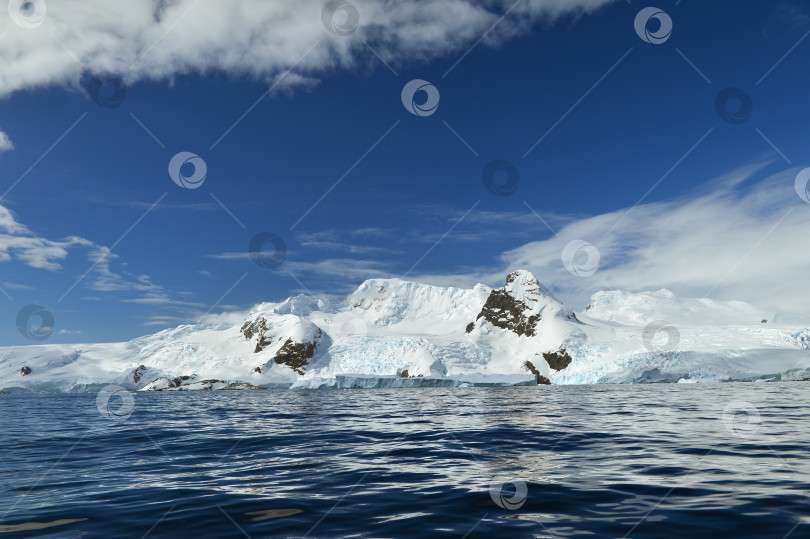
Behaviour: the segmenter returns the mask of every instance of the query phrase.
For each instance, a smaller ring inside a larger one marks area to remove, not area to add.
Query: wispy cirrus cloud
[[[128,272],[125,264],[118,264],[118,270],[112,270],[112,264],[119,257],[104,246],[100,246],[89,240],[76,236],[55,240],[37,234],[24,224],[20,223],[9,209],[0,204],[0,263],[19,262],[29,267],[55,273],[64,271],[64,264],[70,255],[79,252],[86,256],[90,269],[85,282],[86,288],[98,292],[115,294],[126,293],[136,293],[138,297],[125,300],[131,302],[175,307],[191,310],[200,309],[202,305],[177,298],[164,287],[153,283],[150,277],[144,274],[139,275]],[[8,289],[32,290],[31,285],[15,283],[3,283]],[[100,299],[95,297],[86,297],[85,299]]]
[[[810,250],[806,249],[810,218],[810,206],[795,195],[794,184],[798,169],[791,169],[757,180],[767,163],[757,163],[734,171],[710,182],[696,192],[680,198],[645,204],[563,223],[557,234],[502,253],[499,268],[465,268],[455,275],[416,275],[413,279],[436,284],[470,286],[475,283],[498,284],[507,272],[520,268],[531,270],[540,280],[574,308],[582,308],[594,292],[601,290],[645,291],[666,288],[683,297],[705,297],[721,300],[742,300],[779,313],[810,314],[809,299],[804,282],[810,268]],[[563,249],[574,240],[588,241],[599,250],[599,269],[591,276],[577,276],[567,270],[562,260]]]
[[[17,260],[33,268],[44,269],[50,271],[57,271],[62,268],[61,263],[68,255],[70,250],[75,247],[92,247],[92,242],[76,236],[71,236],[61,240],[51,240],[36,235],[24,225],[18,222],[10,210],[0,205],[0,262],[5,262]]]
[[[357,235],[368,235],[365,230],[358,234],[354,230],[347,233],[342,233],[332,230],[326,230],[317,232],[305,233],[298,233],[296,236],[297,242],[303,247],[317,250],[325,252],[339,252],[357,255],[371,256],[376,255],[391,255],[400,253],[403,251],[390,248],[364,244],[354,240]]]

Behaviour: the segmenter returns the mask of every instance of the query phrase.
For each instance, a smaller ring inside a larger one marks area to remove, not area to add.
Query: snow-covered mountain
[[[135,390],[252,389],[276,386],[299,388],[538,384],[797,380],[810,379],[810,329],[804,326],[775,324],[766,320],[768,315],[745,303],[678,298],[666,290],[633,294],[615,291],[595,293],[584,312],[575,313],[560,302],[526,270],[509,274],[503,287],[494,290],[480,284],[469,290],[437,287],[394,279],[368,280],[339,305],[302,295],[277,303],[262,303],[250,312],[221,315],[195,325],[184,325],[124,343],[37,346],[0,348],[0,388],[6,392],[23,390],[46,391],[93,391],[111,383]]]

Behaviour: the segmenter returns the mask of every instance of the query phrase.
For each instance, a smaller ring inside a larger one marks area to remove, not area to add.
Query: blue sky
[[[16,330],[16,313],[27,304],[41,304],[53,313],[56,327],[48,342],[118,341],[197,319],[205,313],[246,307],[305,291],[339,297],[368,278],[406,276],[428,282],[466,286],[480,280],[496,287],[508,270],[527,266],[552,290],[581,310],[591,292],[605,288],[672,289],[678,294],[764,303],[793,300],[785,310],[796,311],[806,299],[789,285],[809,268],[805,244],[808,206],[794,192],[793,178],[806,164],[810,111],[805,74],[810,56],[810,10],[798,2],[664,0],[655,4],[673,20],[673,34],[662,44],[646,43],[634,30],[634,17],[646,4],[625,1],[527,2],[500,19],[514,2],[473,7],[463,33],[454,28],[458,21],[432,20],[431,33],[419,33],[424,2],[403,2],[396,10],[398,28],[387,34],[384,4],[356,2],[361,25],[349,36],[332,36],[320,22],[321,3],[288,4],[291,12],[300,8],[301,31],[255,49],[224,39],[213,55],[200,50],[194,39],[218,40],[216,17],[197,19],[193,2],[174,2],[178,15],[164,14],[151,47],[124,39],[100,49],[79,31],[64,32],[64,19],[77,28],[84,21],[52,4],[42,25],[25,29],[3,19],[0,43],[0,128],[10,141],[0,156],[0,180],[3,248],[0,339],[6,345],[31,343]],[[89,74],[105,70],[125,73],[126,97],[118,108],[99,107],[85,91]],[[424,118],[408,113],[401,100],[401,89],[414,78],[431,82],[441,95],[437,112]],[[181,189],[169,178],[169,161],[181,150],[201,156],[208,174],[199,189]],[[258,266],[248,255],[250,239],[260,232],[274,233],[288,245],[284,263],[274,270]],[[586,276],[570,273],[561,258],[563,247],[575,238],[595,245],[601,256],[598,271]],[[751,117],[739,125],[724,121],[715,110],[715,96],[726,87],[740,88],[754,102]],[[513,164],[521,180],[512,196],[494,196],[482,184],[482,169],[495,159]]]

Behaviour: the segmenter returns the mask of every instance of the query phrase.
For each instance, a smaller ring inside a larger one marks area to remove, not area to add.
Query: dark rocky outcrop
[[[208,379],[188,384],[177,384],[178,380],[181,382],[194,377],[178,377],[173,380],[169,380],[165,378],[159,378],[152,383],[162,379],[168,381],[168,387],[164,388],[152,388],[151,391],[201,391],[224,390],[263,390],[264,388],[244,382],[230,382],[226,385],[217,389],[213,388],[215,384],[226,384],[225,381],[217,379]]]
[[[572,360],[571,356],[567,353],[564,348],[556,352],[544,353],[542,354],[549,366],[551,368],[557,371],[561,371],[571,364]]]
[[[550,385],[551,381],[546,377],[540,374],[532,362],[526,361],[523,366],[532,373],[535,377],[538,385]]]
[[[568,320],[580,323],[575,314],[563,308],[562,304],[529,273],[525,271],[515,271],[507,276],[505,287],[491,291],[475,322],[468,324],[466,328],[466,333],[472,333],[475,329],[477,321],[483,318],[493,326],[513,332],[520,336],[533,337],[537,336],[537,326],[542,318],[540,312],[552,313],[548,316],[558,316]],[[549,306],[553,306],[550,310],[546,310]]]
[[[165,388],[154,388],[150,390],[154,391],[161,391],[165,389],[172,389],[181,388],[181,386],[185,385],[184,382],[195,381],[198,375],[183,375],[172,379],[165,377],[160,377],[153,380],[146,385],[147,387],[155,384],[161,380],[165,380],[167,387]],[[200,383],[209,382],[210,381],[204,381]]]
[[[242,382],[233,382],[224,387],[219,390],[222,391],[247,390],[265,390],[265,388],[253,385],[248,383]]]
[[[132,377],[135,384],[139,383],[142,378],[142,376],[146,370],[146,367],[143,365],[138,366],[133,372]]]
[[[265,334],[268,329],[266,319],[262,317],[252,322],[246,321],[241,328],[241,332],[248,341],[256,335],[256,346],[253,353],[261,352],[265,346],[270,345],[273,339],[266,339]]]
[[[402,371],[400,376],[403,378],[408,378],[409,376],[409,374],[408,369],[406,369]]]
[[[225,383],[221,380],[215,379],[210,379],[208,380],[203,380],[198,383],[198,384],[202,386],[202,390],[212,390],[213,383],[214,384],[221,383]],[[183,391],[182,387],[180,390]]]
[[[308,360],[312,358],[318,343],[318,340],[322,334],[319,330],[312,342],[297,343],[289,337],[275,355],[274,360],[277,364],[287,365],[300,375],[304,375],[304,368],[309,364]]]
[[[195,376],[197,375],[187,376],[183,375],[185,376],[181,376],[174,378],[175,379],[171,380],[171,384],[170,387],[174,387],[179,388],[185,381],[192,380],[197,377]]]
[[[23,366],[20,371],[21,376],[25,376],[29,375],[32,371],[32,369],[31,368],[27,366]]]
[[[261,374],[262,372],[262,370],[260,366],[259,366],[254,369],[254,372]]]
[[[528,309],[524,303],[516,299],[504,290],[498,289],[491,292],[477,319],[483,318],[494,326],[512,331],[518,335],[531,337],[536,335],[536,324],[540,319],[540,315],[532,315],[526,318],[525,313]],[[468,326],[468,332],[472,331],[472,327]]]

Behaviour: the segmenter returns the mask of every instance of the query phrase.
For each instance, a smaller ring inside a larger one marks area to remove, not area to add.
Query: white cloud
[[[389,255],[401,254],[401,252],[387,247],[381,247],[361,244],[353,241],[349,238],[343,237],[338,232],[331,230],[306,233],[298,233],[296,237],[299,244],[303,247],[305,247],[323,252],[335,251],[358,255]],[[355,235],[351,232],[347,236]]]
[[[78,246],[92,246],[91,242],[75,236],[69,237],[62,240],[51,240],[36,236],[25,226],[17,221],[13,215],[7,208],[0,206],[0,263],[16,259],[31,267],[53,271],[61,270],[60,262],[67,257],[70,248]]]
[[[208,258],[223,260],[239,260],[250,261],[251,259],[250,253],[246,251],[247,252],[226,252],[215,254],[207,255]]]
[[[464,222],[465,231],[455,231],[441,242],[491,241],[497,237],[522,238],[525,232],[548,239],[530,242],[496,256],[492,264],[481,258],[475,267],[455,267],[455,271],[439,273],[414,272],[407,279],[442,286],[470,287],[477,283],[500,287],[509,271],[522,268],[532,271],[538,279],[574,309],[583,309],[594,292],[618,289],[635,292],[670,288],[677,296],[745,301],[782,315],[810,315],[810,297],[804,284],[810,271],[810,207],[796,195],[794,184],[799,169],[790,169],[761,180],[763,169],[773,164],[765,162],[746,166],[704,184],[686,196],[586,217],[550,213],[539,206],[543,217],[559,233],[555,236],[528,207],[525,212],[472,212]],[[290,272],[305,284],[316,283],[334,293],[342,284],[350,288],[369,278],[401,278],[404,267],[388,254],[371,251],[361,254],[376,255],[374,259],[326,258],[311,262],[288,260],[280,270]],[[599,269],[590,277],[579,277],[567,272],[562,260],[563,249],[573,240],[584,240],[596,246],[601,257]],[[320,249],[337,237],[355,237],[354,231],[330,232],[299,234],[299,243]],[[441,209],[445,225],[456,221],[460,210]],[[246,253],[224,253],[213,257],[225,259],[248,259]],[[375,230],[373,236],[397,237],[398,231]],[[412,243],[431,234],[415,234]]]
[[[810,313],[805,283],[810,267],[810,250],[807,245],[810,228],[810,206],[795,196],[794,183],[797,170],[788,170],[751,185],[747,184],[762,167],[749,166],[716,180],[692,196],[675,200],[647,204],[572,222],[559,231],[559,235],[548,240],[529,243],[502,255],[506,270],[523,267],[533,271],[540,280],[554,289],[576,308],[580,308],[594,291],[611,289],[638,291],[668,288],[680,296],[745,301],[783,313]],[[586,240],[598,247],[602,266],[590,277],[576,277],[565,269],[561,260],[562,250],[571,240]]]
[[[26,226],[17,221],[13,213],[0,204],[0,262],[18,261],[30,267],[55,272],[63,270],[62,264],[72,252],[78,249],[85,251],[91,270],[86,279],[86,287],[96,291],[112,293],[133,292],[140,294],[138,298],[130,299],[126,301],[188,309],[200,309],[200,304],[174,299],[164,287],[154,284],[148,275],[135,275],[125,270],[125,264],[121,264],[120,272],[112,271],[110,263],[119,257],[106,247],[100,246],[89,240],[76,236],[71,236],[61,240],[53,240],[37,235]],[[9,288],[20,289],[32,289],[28,285],[5,283]]]
[[[15,290],[32,291],[36,290],[36,288],[32,286],[23,284],[16,283],[5,281],[4,280],[1,284],[3,289]]]
[[[284,264],[280,271],[294,275],[310,273],[330,277],[337,282],[349,280],[362,280],[379,277],[396,277],[388,268],[389,264],[375,260],[366,260],[342,258],[330,258],[311,262],[289,261]]]
[[[0,153],[14,149],[14,145],[8,135],[4,132],[0,130]]]
[[[193,0],[64,0],[47,2],[47,15],[41,27],[23,28],[9,22],[5,23],[6,34],[0,44],[0,96],[34,86],[77,83],[82,73],[104,71],[120,73],[127,82],[143,79],[163,79],[190,72],[205,73],[215,70],[272,80],[294,65],[296,69],[284,83],[313,84],[312,74],[364,62],[379,62],[364,45],[369,42],[386,61],[395,65],[406,60],[423,59],[461,53],[483,35],[514,4],[513,0],[478,2],[471,0],[353,0],[361,20],[353,35],[340,37],[327,32],[321,19],[324,0],[242,0],[238,2],[216,2]],[[615,0],[523,0],[483,40],[483,45],[496,45],[507,38],[527,30],[535,21],[550,21],[562,15],[587,13]]]

